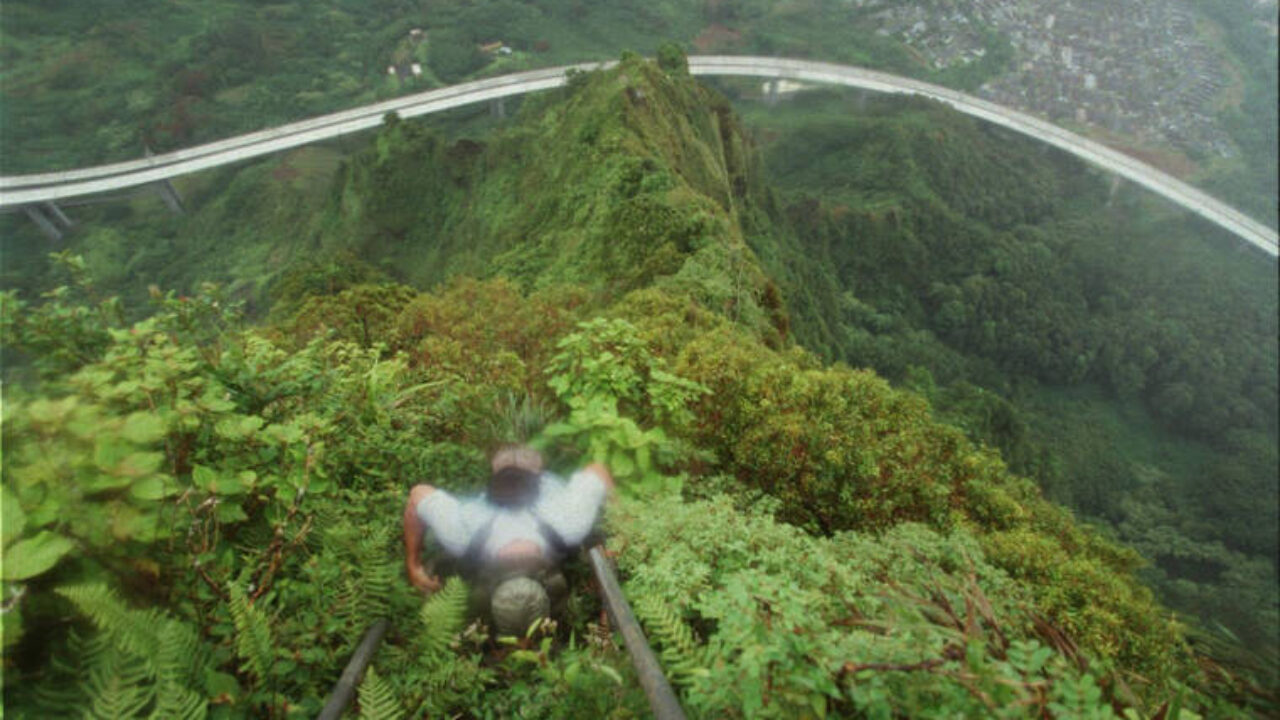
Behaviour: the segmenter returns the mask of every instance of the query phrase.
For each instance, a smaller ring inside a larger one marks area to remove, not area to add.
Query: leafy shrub
[[[1112,717],[1096,677],[1036,635],[1026,613],[1027,594],[1003,572],[986,562],[977,539],[960,529],[945,536],[918,524],[900,524],[880,538],[848,533],[817,539],[758,513],[735,511],[724,498],[688,503],[666,498],[624,502],[611,519],[621,552],[618,562],[627,576],[625,587],[694,717],[783,717],[841,715],[943,717],[997,714],[1018,706],[1017,714],[1052,711],[1083,717]]]

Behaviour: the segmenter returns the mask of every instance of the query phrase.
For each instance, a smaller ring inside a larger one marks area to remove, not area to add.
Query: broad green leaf
[[[651,448],[648,444],[637,448],[636,456],[636,460],[638,468],[641,474],[648,474],[652,468],[651,455]]]
[[[223,523],[229,523],[240,522],[248,519],[247,515],[239,504],[234,502],[224,501],[218,504],[216,510],[216,514],[219,521]]]
[[[30,538],[20,541],[5,550],[3,556],[4,564],[2,576],[5,581],[23,580],[43,573],[50,569],[64,556],[74,548],[74,542],[54,532],[45,530]]]
[[[15,494],[6,486],[0,486],[0,534],[2,538],[1,545],[6,546],[21,534],[26,524],[26,516],[21,507]]]
[[[295,443],[301,440],[305,436],[301,428],[291,424],[276,424],[268,427],[266,433],[272,438],[282,443]]]
[[[27,528],[40,528],[56,522],[65,514],[65,507],[58,496],[47,495],[34,506],[27,508]]]
[[[177,492],[176,483],[166,483],[164,476],[154,475],[135,482],[130,488],[130,494],[134,497],[141,500],[158,500]]]
[[[141,445],[147,445],[157,442],[164,437],[166,430],[162,418],[154,412],[134,412],[127,417],[121,430],[122,436],[133,443]]]
[[[78,397],[73,395],[59,400],[48,400],[42,399],[33,401],[27,408],[28,414],[33,422],[41,425],[58,423],[64,421],[78,402]]]
[[[132,478],[125,476],[103,472],[94,474],[91,478],[82,482],[81,491],[86,495],[94,495],[121,489],[130,485]]]
[[[219,392],[211,387],[199,398],[198,403],[203,409],[213,413],[218,413],[229,412],[235,409],[235,403],[225,398],[219,396]]]
[[[247,437],[261,428],[265,421],[259,416],[234,416],[220,420],[215,427],[217,434],[224,439],[237,440]]]
[[[202,465],[194,465],[192,472],[192,482],[199,488],[203,490],[210,490],[212,485],[217,481],[217,473],[212,469]]]
[[[553,438],[558,437],[569,436],[577,433],[578,429],[574,426],[567,423],[560,422],[549,424],[543,428],[543,435]]]
[[[609,467],[611,472],[618,477],[627,478],[631,477],[635,470],[635,464],[627,453],[618,451],[611,456]]]
[[[156,471],[164,460],[164,454],[159,452],[135,452],[127,456],[114,468],[113,472],[118,475],[131,478],[139,478]]]
[[[196,466],[193,470],[193,481],[199,488],[218,495],[233,495],[245,492],[245,487],[241,477],[220,474],[214,470],[205,466]]]
[[[112,473],[115,467],[126,457],[135,450],[134,446],[117,435],[113,434],[102,434],[97,439],[94,445],[94,463],[101,470],[108,473]]]
[[[110,529],[114,538],[118,540],[128,540],[149,541],[155,537],[156,529],[156,516],[152,513],[145,513],[123,501],[110,504],[109,512],[112,520]]]

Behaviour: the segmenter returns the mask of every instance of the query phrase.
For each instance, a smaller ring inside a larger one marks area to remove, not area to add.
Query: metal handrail
[[[589,550],[588,555],[593,572],[600,586],[609,617],[620,633],[637,673],[638,678],[657,720],[685,720],[685,714],[622,591],[612,567],[601,546],[597,545]],[[339,720],[355,695],[356,689],[378,646],[388,630],[389,622],[384,618],[373,623],[367,630],[316,720]]]
[[[685,714],[658,661],[648,644],[644,634],[621,590],[611,564],[605,556],[602,547],[597,545],[589,550],[590,564],[600,585],[609,617],[620,632],[655,717],[659,720],[685,720]]]
[[[384,618],[378,620],[369,627],[339,679],[323,709],[322,709],[316,720],[339,720],[353,698],[357,687],[378,646],[388,629],[390,623]]]

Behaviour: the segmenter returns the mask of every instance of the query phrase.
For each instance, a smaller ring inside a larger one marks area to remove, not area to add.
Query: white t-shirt
[[[606,484],[596,473],[584,469],[573,474],[567,483],[551,473],[543,473],[539,479],[540,486],[536,502],[529,508],[511,510],[492,505],[484,495],[459,499],[445,491],[437,489],[420,502],[416,509],[417,515],[447,554],[454,557],[463,557],[476,533],[493,519],[489,535],[481,552],[482,560],[491,560],[504,547],[514,541],[527,540],[536,543],[545,557],[551,557],[553,552],[539,527],[535,516],[558,533],[567,546],[576,546],[582,543],[592,529],[606,496]]]

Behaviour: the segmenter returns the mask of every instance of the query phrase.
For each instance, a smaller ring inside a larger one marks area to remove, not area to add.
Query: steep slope
[[[825,324],[793,317],[799,343],[925,392],[945,417],[1000,450],[1017,472],[1033,476],[1052,498],[1092,521],[1108,525],[1154,563],[1144,574],[1174,606],[1211,628],[1224,625],[1275,663],[1280,646],[1276,609],[1277,503],[1277,283],[1275,261],[1241,250],[1234,239],[1128,187],[1109,188],[1105,178],[1063,156],[928,103],[818,90],[779,107],[749,112],[747,123],[769,141],[765,153],[771,181],[786,200],[801,250],[790,257],[800,275],[838,288],[837,302],[822,314]]]
[[[5,386],[5,584],[15,612],[5,613],[6,700],[23,712],[208,709],[216,714],[312,716],[365,625],[382,614],[395,620],[366,695],[413,715],[633,716],[645,712],[624,657],[595,623],[600,608],[580,567],[565,621],[509,652],[463,623],[465,592],[455,583],[425,604],[400,580],[394,526],[407,485],[423,478],[460,491],[478,486],[486,448],[503,439],[530,440],[544,447],[553,467],[567,470],[589,458],[609,463],[623,490],[609,521],[628,591],[692,714],[706,717],[889,714],[946,717],[1021,707],[1027,715],[1108,715],[1114,706],[1151,714],[1184,696],[1202,710],[1231,710],[1195,664],[1177,626],[1132,575],[1139,557],[1078,525],[999,459],[933,418],[927,402],[866,371],[831,365],[789,342],[786,308],[763,268],[780,260],[789,235],[772,227],[768,195],[750,173],[749,153],[724,103],[693,83],[669,53],[662,68],[633,57],[525,110],[517,126],[489,140],[450,143],[395,120],[340,175],[316,249],[385,258],[401,277],[436,289],[362,282],[351,261],[312,264],[281,287],[282,307],[269,325],[245,328],[218,294],[159,298],[154,316],[130,326],[66,288],[34,306],[4,294],[5,338],[27,353],[42,383],[21,391]]]
[[[706,304],[753,320],[781,325],[785,316],[745,242],[739,220],[747,190],[745,141],[726,100],[694,82],[678,64],[669,71],[631,57],[617,71],[577,76],[566,90],[528,99],[517,124],[480,141],[467,139],[449,143],[417,125],[390,120],[372,148],[354,158],[343,174],[331,214],[334,222],[321,240],[322,247],[352,249],[360,256],[380,258],[401,280],[426,287],[458,273],[484,277],[505,276],[530,289],[556,283],[577,283],[610,296],[649,284],[685,288]],[[711,282],[733,274],[732,285]]]

